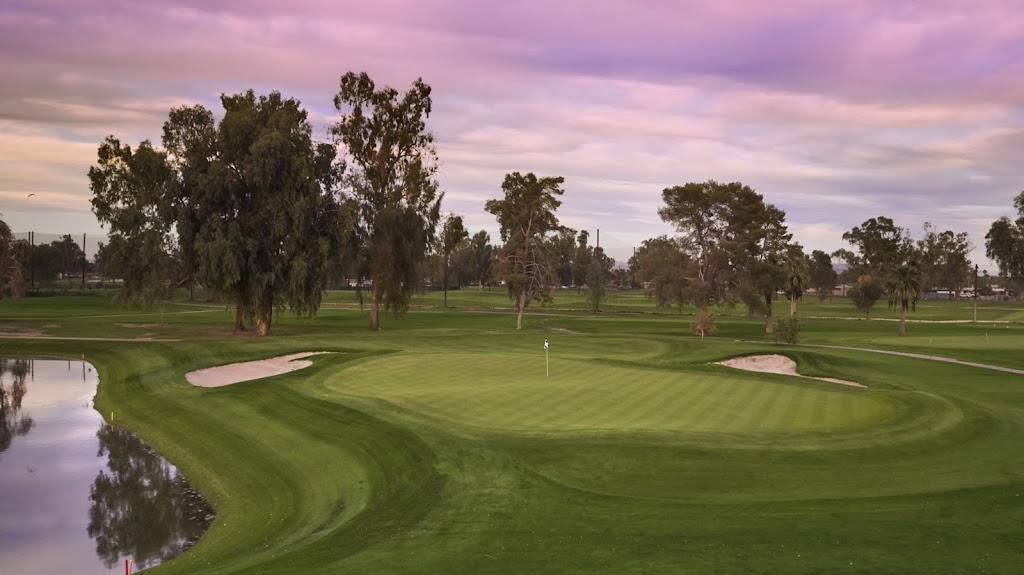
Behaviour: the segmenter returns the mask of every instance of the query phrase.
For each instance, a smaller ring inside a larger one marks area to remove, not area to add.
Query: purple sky
[[[367,71],[377,82],[405,90],[417,76],[433,86],[434,112],[428,123],[436,135],[446,210],[464,214],[471,230],[497,228],[482,204],[499,194],[504,173],[519,170],[566,177],[562,223],[578,229],[601,230],[602,246],[621,261],[645,238],[673,231],[656,215],[662,188],[695,180],[743,181],[785,211],[794,236],[809,250],[845,247],[840,235],[870,217],[887,215],[920,239],[923,222],[972,235],[975,261],[995,272],[984,256],[984,235],[994,218],[1012,213],[1012,199],[1024,186],[1024,9],[1018,0],[647,1],[521,0],[500,3],[475,0],[253,1],[240,8],[224,0],[130,1],[6,1],[0,8],[0,213],[16,232],[101,233],[89,207],[87,172],[100,141],[110,133],[131,144],[147,138],[156,141],[171,106],[199,102],[219,112],[218,95],[253,88],[299,98],[310,113],[317,137],[326,139],[339,77],[347,71]]]

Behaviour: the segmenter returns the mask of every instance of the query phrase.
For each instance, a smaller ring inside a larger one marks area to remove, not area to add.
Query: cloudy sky
[[[199,102],[217,111],[220,93],[276,90],[301,100],[313,119],[316,137],[325,139],[341,74],[365,70],[379,83],[405,90],[418,76],[433,87],[434,111],[428,123],[437,139],[446,209],[464,214],[470,229],[497,229],[483,202],[498,195],[504,174],[515,171],[564,176],[566,193],[559,215],[564,225],[601,232],[602,245],[621,261],[645,238],[673,231],[656,216],[663,188],[696,180],[742,181],[784,210],[795,236],[808,250],[845,248],[841,233],[871,217],[886,215],[921,238],[923,222],[972,235],[975,259],[985,268],[984,235],[994,218],[1012,214],[1012,199],[1024,186],[1024,9],[1018,0],[722,0],[710,1],[514,0],[250,1],[6,0],[0,8],[0,213],[16,232],[102,233],[90,210],[86,173],[101,139],[112,133],[124,141],[157,140],[170,107]]]

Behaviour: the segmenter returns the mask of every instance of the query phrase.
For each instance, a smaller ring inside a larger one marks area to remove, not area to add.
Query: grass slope
[[[523,333],[513,331],[514,319],[504,314],[428,310],[385,321],[383,333],[368,334],[363,312],[329,308],[313,321],[280,316],[270,339],[231,335],[228,310],[178,305],[139,315],[112,308],[103,298],[43,298],[0,303],[0,329],[37,330],[68,337],[153,337],[182,340],[166,343],[53,340],[0,340],[4,354],[86,357],[100,369],[98,408],[139,433],[185,472],[218,511],[214,525],[194,550],[155,569],[154,573],[276,573],[601,572],[796,573],[1017,572],[1024,561],[1024,454],[1018,449],[1024,426],[1024,388],[1021,376],[955,365],[852,351],[776,346],[765,342],[760,321],[723,318],[719,336],[700,339],[687,334],[687,320],[669,316],[530,315]],[[914,324],[909,338],[895,339],[887,323],[808,319],[801,337],[809,342],[903,349],[1017,366],[1024,328],[1014,324],[984,336],[979,325]],[[309,350],[339,351],[315,358],[313,367],[286,375],[214,389],[192,388],[182,375],[191,369]],[[797,360],[802,373],[856,380],[871,387],[858,389],[798,378],[740,372],[707,362],[743,354],[781,351]],[[551,339],[551,377],[544,377],[543,338]]]

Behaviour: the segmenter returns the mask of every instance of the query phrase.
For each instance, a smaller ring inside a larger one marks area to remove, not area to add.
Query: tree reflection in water
[[[22,402],[27,390],[26,381],[30,366],[30,359],[0,359],[0,454],[10,447],[14,437],[28,434],[34,423],[32,418],[24,414],[20,413]]]
[[[139,568],[151,567],[178,555],[194,545],[213,519],[213,510],[174,468],[131,432],[104,424],[97,433],[99,440],[99,457],[108,454],[107,470],[101,470],[91,487],[88,535],[96,541],[96,552],[110,569],[123,557],[131,558]]]

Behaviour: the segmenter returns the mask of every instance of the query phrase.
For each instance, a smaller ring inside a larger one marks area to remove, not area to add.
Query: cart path
[[[182,341],[179,339],[173,339],[151,338],[146,337],[134,338],[96,337],[53,336],[51,336],[35,333],[26,333],[22,334],[12,333],[0,333],[0,339],[25,339],[48,340],[85,341],[126,342],[134,342],[167,343]]]
[[[883,350],[848,346],[817,344],[798,344],[802,347],[810,347],[858,351],[884,354],[956,364],[1010,373],[1024,375],[1024,369],[1019,369],[968,361],[942,356],[887,350]]]

